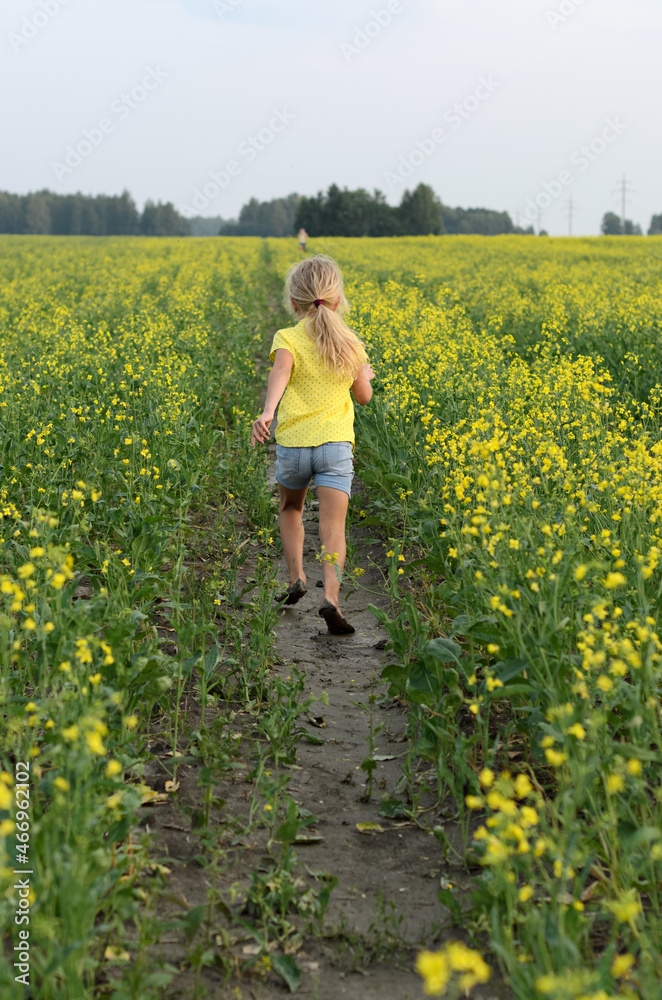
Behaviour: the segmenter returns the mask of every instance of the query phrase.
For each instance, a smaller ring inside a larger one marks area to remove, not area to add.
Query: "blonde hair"
[[[315,343],[320,358],[326,367],[344,378],[356,379],[362,366],[367,363],[367,355],[363,344],[355,332],[345,324],[343,317],[349,306],[344,294],[342,271],[330,257],[323,255],[316,255],[292,265],[287,274],[284,295],[284,305],[292,315],[306,318],[306,331]]]

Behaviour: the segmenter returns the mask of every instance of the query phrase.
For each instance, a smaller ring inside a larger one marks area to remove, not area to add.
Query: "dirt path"
[[[470,891],[471,879],[461,867],[448,865],[430,827],[441,823],[450,842],[460,849],[456,824],[445,821],[442,805],[424,797],[419,804],[430,807],[417,823],[379,815],[384,797],[410,805],[401,770],[407,758],[407,709],[387,697],[381,671],[390,658],[383,650],[387,637],[367,608],[369,602],[386,609],[390,603],[380,575],[371,565],[384,563],[384,546],[358,525],[349,529],[357,565],[364,569],[359,590],[346,583],[341,592],[341,609],[357,630],[351,637],[331,637],[317,612],[322,599],[317,514],[315,491],[311,488],[304,511],[307,594],[295,607],[282,609],[276,629],[276,675],[290,681],[294,668],[305,677],[305,696],[324,696],[328,703],[316,702],[299,721],[317,741],[298,740],[295,763],[284,766],[287,793],[296,801],[301,815],[313,815],[310,843],[295,843],[296,873],[318,890],[325,886],[324,872],[337,879],[320,929],[306,932],[294,957],[302,976],[296,996],[327,1000],[422,1000],[422,982],[414,971],[417,950],[437,945],[436,930],[448,917],[438,902],[439,887],[452,885],[457,900]],[[222,727],[213,734],[220,708],[209,707],[204,718],[221,753],[238,740],[214,787],[207,834],[201,835],[196,825],[202,802],[201,765],[188,757],[178,770],[179,792],[155,809],[145,806],[142,822],[168,871],[157,920],[168,929],[155,953],[181,970],[166,994],[174,1000],[209,997],[218,1000],[282,1000],[289,990],[275,972],[245,973],[227,982],[228,972],[259,952],[245,922],[238,921],[256,872],[267,871],[275,856],[267,851],[267,826],[247,819],[254,790],[253,762],[243,754],[242,738],[254,731],[250,713],[225,709]],[[157,741],[143,777],[154,790],[164,792],[169,751]],[[360,766],[369,754],[371,694],[373,731],[381,725],[373,750],[377,762],[370,801],[366,801],[366,774]],[[187,945],[180,929],[171,922],[199,913]],[[275,443],[271,441],[268,484],[276,497]],[[475,1000],[497,1000],[497,985],[474,990]],[[200,726],[199,711],[184,707],[189,733]],[[425,766],[414,760],[408,779],[415,784],[424,779]],[[200,920],[207,921],[207,944],[198,944]],[[278,582],[287,585],[286,561],[280,558]],[[356,825],[379,824],[381,832],[361,833]],[[242,587],[254,569],[249,560],[240,575]],[[187,753],[188,742],[183,732],[180,753]],[[193,951],[202,957],[197,975]],[[354,494],[364,487],[355,479]],[[460,927],[450,935],[463,937]]]
[[[339,878],[325,917],[326,938],[306,941],[296,959],[303,975],[298,995],[330,1000],[343,996],[351,1000],[407,1000],[422,997],[420,978],[412,971],[417,946],[429,944],[431,932],[442,916],[437,897],[440,880],[439,849],[434,838],[413,824],[379,816],[381,798],[393,793],[401,774],[399,758],[405,755],[406,710],[389,702],[373,705],[373,725],[385,727],[377,736],[375,754],[396,758],[377,763],[371,802],[364,802],[366,776],[359,766],[369,752],[369,712],[365,707],[372,691],[382,700],[386,690],[380,676],[386,655],[376,647],[387,637],[365,606],[370,602],[387,607],[387,598],[356,590],[345,602],[341,591],[342,611],[357,629],[351,637],[331,637],[317,611],[321,601],[321,568],[314,556],[319,549],[315,500],[303,511],[306,534],[304,562],[308,578],[308,593],[296,606],[283,610],[275,649],[283,662],[278,671],[285,677],[290,664],[307,673],[307,692],[328,695],[328,705],[314,708],[324,715],[324,729],[310,729],[325,739],[323,747],[301,742],[297,750],[297,770],[293,770],[289,790],[299,803],[319,818],[314,827],[324,840],[319,844],[296,848],[299,860],[313,870],[324,870]],[[367,568],[361,582],[371,590],[381,589],[379,574]],[[282,988],[252,987],[255,998],[283,997]],[[379,823],[384,832],[367,836],[356,829],[358,823]],[[275,486],[275,445],[271,445],[270,485]],[[282,559],[278,579],[287,584],[287,568]],[[364,546],[360,563],[366,568],[370,547]],[[384,554],[380,545],[371,552],[377,560]],[[357,532],[350,540],[361,546]]]

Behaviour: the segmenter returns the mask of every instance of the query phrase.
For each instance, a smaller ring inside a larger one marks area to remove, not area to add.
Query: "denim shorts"
[[[277,444],[276,479],[278,483],[288,489],[297,490],[307,487],[313,477],[316,487],[329,487],[344,491],[351,497],[351,486],[353,475],[353,451],[351,442],[328,442],[315,447],[288,447]]]

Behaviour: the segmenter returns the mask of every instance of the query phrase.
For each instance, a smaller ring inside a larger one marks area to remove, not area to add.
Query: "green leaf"
[[[291,993],[295,993],[300,985],[301,974],[295,961],[291,956],[279,955],[271,955],[272,968],[280,975],[287,985]]]
[[[382,678],[390,685],[388,691],[389,695],[393,697],[401,693],[405,690],[407,678],[407,673],[406,669],[398,665],[393,664],[384,668],[381,673]]]
[[[524,671],[528,666],[528,661],[520,659],[510,659],[496,664],[495,673],[497,678],[501,680],[504,684]]]
[[[194,938],[199,928],[203,918],[205,910],[205,905],[200,905],[188,911],[182,921],[182,927],[189,943]]]
[[[459,659],[462,651],[460,645],[450,639],[444,638],[437,638],[428,642],[426,648],[426,655],[439,662],[446,663],[454,662],[459,664]]]
[[[385,481],[390,484],[403,486],[404,487],[411,487],[411,481],[407,476],[399,475],[394,473],[390,473],[385,476]]]
[[[394,819],[406,819],[410,816],[406,806],[402,801],[393,798],[387,798],[381,801],[379,808],[379,814],[387,818]]]
[[[378,608],[372,604],[368,604],[366,610],[370,612],[380,623],[385,625],[390,623],[390,619],[387,614],[383,610]]]

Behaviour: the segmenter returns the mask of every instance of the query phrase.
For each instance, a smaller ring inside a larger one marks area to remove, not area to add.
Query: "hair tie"
[[[314,300],[314,305],[319,308],[320,305],[323,304],[324,299],[319,299]]]

